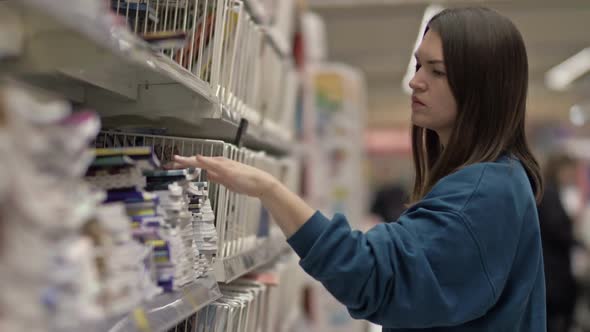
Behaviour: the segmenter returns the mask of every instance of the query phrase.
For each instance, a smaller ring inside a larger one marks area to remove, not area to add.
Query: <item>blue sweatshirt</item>
[[[384,331],[401,332],[435,331],[546,332],[544,276],[540,234],[535,199],[526,173],[519,161],[504,156],[495,162],[473,164],[441,179],[424,199],[410,208],[394,223],[380,224],[364,234],[358,231],[352,231],[344,216],[336,215],[331,222],[318,211],[287,241],[301,258],[300,264],[311,276],[318,280],[341,302],[347,307],[352,317],[367,320],[382,326]]]

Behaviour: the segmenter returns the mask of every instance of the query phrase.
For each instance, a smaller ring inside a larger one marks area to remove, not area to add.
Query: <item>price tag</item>
[[[185,301],[191,305],[194,310],[198,309],[199,305],[195,298],[192,295],[190,291],[190,290],[183,289],[183,297]]]
[[[135,323],[138,329],[143,332],[151,332],[151,329],[144,309],[142,308],[137,308],[133,310],[133,315]]]

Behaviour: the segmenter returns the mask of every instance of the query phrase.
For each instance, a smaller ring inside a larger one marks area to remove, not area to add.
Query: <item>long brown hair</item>
[[[525,136],[525,114],[528,83],[528,60],[522,36],[511,21],[494,11],[486,8],[457,8],[445,10],[432,18],[427,28],[437,32],[442,40],[444,59],[449,85],[457,103],[457,116],[447,146],[443,148],[435,131],[425,128],[412,126],[412,149],[416,176],[411,201],[415,203],[424,197],[440,179],[470,164],[497,160],[502,154],[508,154],[520,160],[527,173],[537,200],[542,197],[543,187],[539,166],[530,149]]]

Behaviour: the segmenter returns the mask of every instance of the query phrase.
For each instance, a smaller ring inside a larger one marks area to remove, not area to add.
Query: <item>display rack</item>
[[[125,316],[111,319],[104,321],[85,324],[84,330],[88,332],[142,332],[146,331],[155,332],[166,332],[178,324],[186,320],[192,315],[223,296],[214,277],[210,274],[207,278],[202,278],[176,292],[162,294]],[[287,249],[284,240],[275,239],[249,252],[217,262],[214,266],[217,281],[227,283],[233,281],[255,269],[273,262]],[[280,331],[289,331],[295,321],[299,318],[300,312],[293,309],[287,320],[282,323]],[[80,331],[80,327],[66,329],[71,332]],[[226,280],[219,280],[220,276],[227,278]],[[191,332],[182,329],[177,332]],[[265,255],[264,250],[268,251]]]
[[[163,293],[139,307],[123,317],[115,318],[101,322],[87,324],[82,328],[88,332],[141,332],[145,331],[156,332],[165,332],[209,304],[220,298],[222,295],[214,276],[211,275],[201,278],[177,291],[170,293]],[[81,331],[81,327],[67,329],[70,331]]]
[[[295,108],[297,82],[289,37],[284,27],[269,24],[264,7],[259,1],[208,0],[211,10],[205,5],[205,12],[215,16],[211,34],[211,63],[201,72],[201,59],[192,58],[188,64],[175,57],[175,49],[159,50],[148,44],[137,35],[137,15],[134,30],[115,20],[115,15],[106,15],[104,0],[0,0],[0,30],[17,29],[14,39],[0,38],[0,73],[55,93],[66,98],[76,106],[90,107],[100,113],[105,138],[124,143],[118,146],[133,146],[140,141],[145,145],[161,144],[162,161],[169,161],[177,146],[183,155],[203,154],[203,147],[220,147],[219,153],[211,149],[211,155],[220,155],[264,169],[277,177],[285,172],[285,161],[279,158],[293,153],[293,130],[288,119]],[[185,324],[185,332],[191,316],[222,296],[218,283],[229,283],[259,268],[275,261],[289,250],[284,237],[267,225],[246,225],[252,220],[262,219],[260,205],[247,206],[246,198],[211,183],[212,201],[225,199],[223,209],[217,212],[216,220],[228,220],[229,227],[217,226],[220,247],[209,274],[174,292],[161,294],[121,316],[60,330],[125,332],[130,331],[166,332],[179,324]],[[160,1],[166,5],[187,6],[194,5],[196,14],[199,0]],[[125,130],[138,133],[147,128],[155,129],[160,135],[125,134]],[[146,15],[150,15],[148,1],[126,1],[126,6],[146,4]],[[237,133],[244,120],[248,120],[248,128],[241,138]],[[165,145],[171,145],[168,158],[163,158]],[[247,11],[248,4],[255,4],[258,13]],[[19,50],[6,56],[4,49]],[[196,38],[193,28],[191,50]],[[202,44],[196,53],[204,53]],[[199,70],[191,70],[193,63]]]
[[[218,282],[228,283],[254,270],[271,262],[289,249],[283,237],[279,236],[275,236],[265,240],[259,245],[253,249],[243,252],[233,256],[220,259],[215,262],[213,268]]]
[[[164,56],[153,52],[148,46],[133,35],[122,29],[111,27],[97,17],[80,10],[76,10],[77,2],[67,3],[67,8],[63,1],[50,1],[25,0],[21,2],[5,1],[0,3],[2,11],[11,12],[20,19],[21,26],[27,29],[23,35],[23,53],[13,59],[3,60],[2,71],[29,74],[46,74],[56,71],[65,79],[71,79],[70,86],[78,85],[78,93],[82,98],[84,86],[78,84],[86,83],[116,94],[128,101],[133,100],[140,102],[141,97],[137,89],[138,85],[174,85],[174,89],[186,99],[193,99],[197,103],[195,108],[202,112],[212,107],[216,100],[205,83]],[[68,11],[59,10],[65,7]]]
[[[234,142],[240,123],[238,119],[230,117],[229,113],[225,112],[218,118],[206,118],[200,119],[194,124],[188,124],[184,121],[180,121],[174,117],[164,117],[152,120],[144,118],[127,116],[116,116],[103,119],[103,124],[104,128],[126,130],[118,125],[123,122],[133,122],[135,126],[142,127],[166,128],[166,135],[188,138],[197,138],[219,140],[229,142]],[[288,137],[286,137],[285,132],[279,133],[279,128],[268,123],[264,123],[261,126],[249,125],[242,138],[243,145],[255,150],[264,151],[277,156],[287,155],[293,152],[292,149],[294,145]],[[175,128],[172,130],[167,128]]]
[[[149,45],[132,33],[121,27],[114,27],[102,18],[81,10],[83,1],[78,2],[26,0],[0,2],[0,10],[5,15],[15,17],[23,30],[21,42],[23,46],[20,55],[0,61],[0,71],[10,73],[36,85],[66,96],[71,100],[91,107],[101,113],[105,124],[119,124],[124,123],[140,126],[158,125],[166,127],[169,135],[227,140],[233,137],[243,116],[251,121],[243,144],[254,149],[268,151],[275,154],[288,154],[292,143],[290,131],[274,123],[276,119],[265,119],[261,112],[271,115],[277,111],[257,110],[237,99],[230,90],[235,84],[246,86],[251,83],[243,79],[229,87],[222,86],[231,83],[231,75],[224,81],[224,71],[220,72],[219,83],[207,82],[180,65],[164,54],[155,52]],[[280,72],[287,69],[281,60],[286,50],[284,42],[277,42],[279,33],[272,29],[260,28],[273,51],[266,52]],[[267,88],[277,89],[283,83],[277,74],[270,73],[274,81],[265,84]],[[279,108],[284,107],[274,99],[259,105]],[[12,24],[16,22],[0,22],[0,30],[3,23]],[[262,71],[257,76],[270,74]],[[247,88],[241,88],[236,94]]]

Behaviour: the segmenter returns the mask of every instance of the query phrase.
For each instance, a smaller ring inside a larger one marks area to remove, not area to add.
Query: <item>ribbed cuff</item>
[[[320,212],[316,211],[312,217],[301,226],[287,241],[301,259],[305,258],[310,250],[313,246],[318,238],[329,225],[330,221]]]

